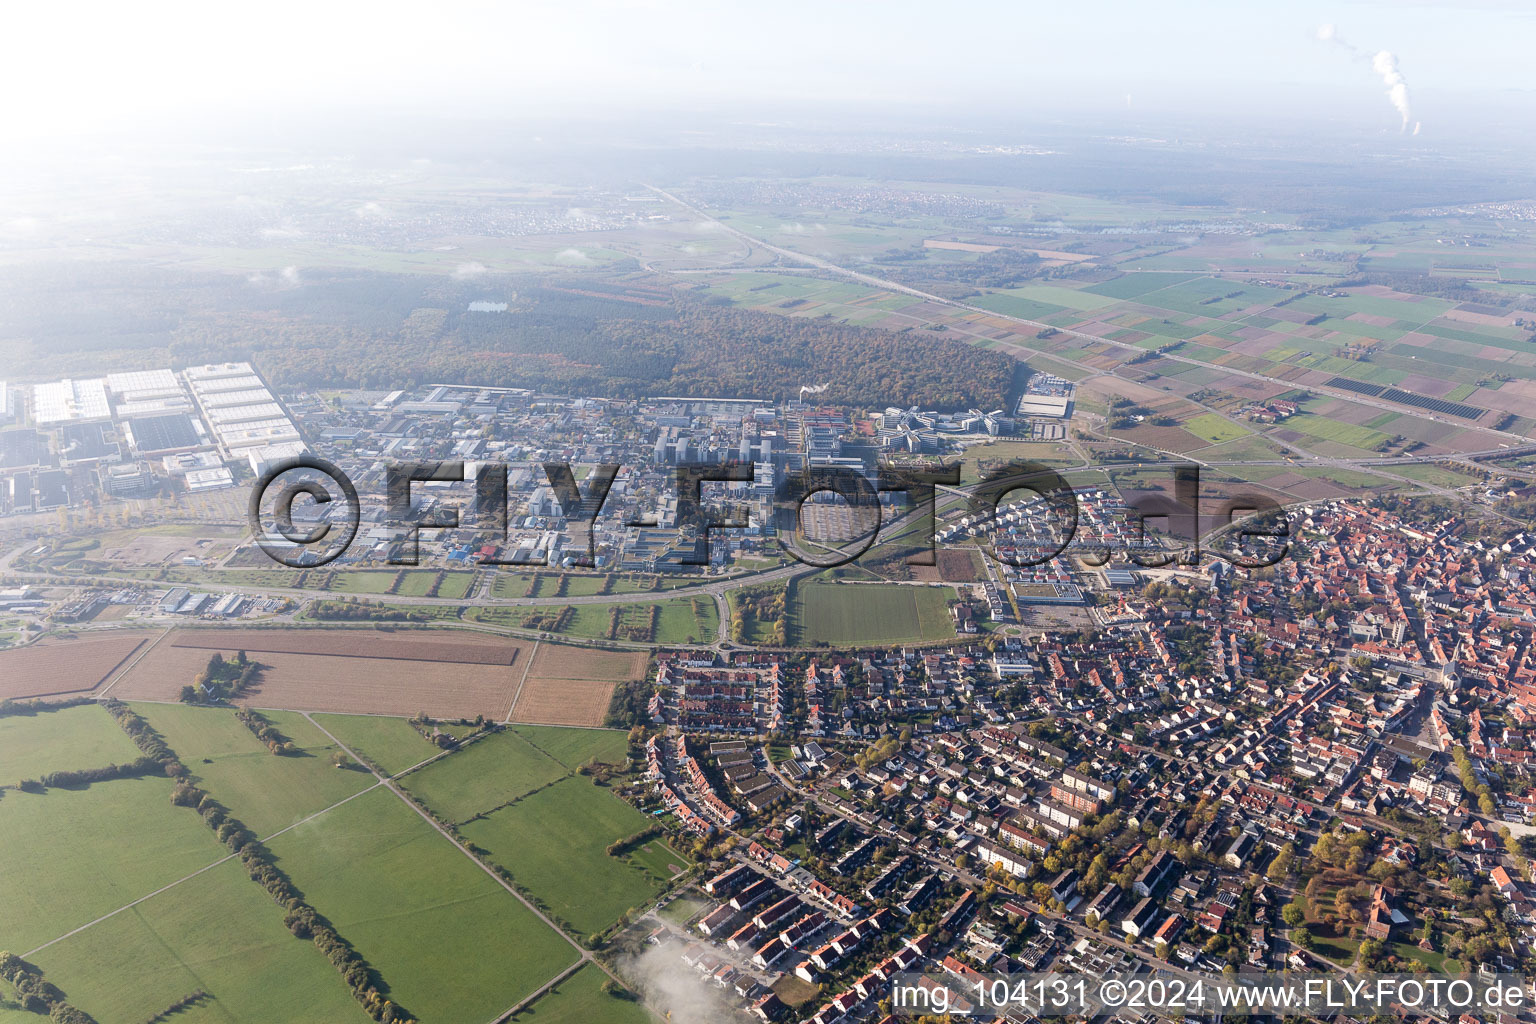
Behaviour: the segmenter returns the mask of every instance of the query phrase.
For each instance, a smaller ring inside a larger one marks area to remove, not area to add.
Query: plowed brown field
[[[176,646],[220,650],[245,650],[249,653],[264,652],[490,665],[511,665],[523,648],[518,643],[465,632],[435,632],[410,631],[390,632],[367,629],[322,629],[288,630],[195,629],[178,631],[169,640]]]
[[[45,640],[26,647],[0,652],[0,699],[21,699],[62,694],[82,694],[96,689],[147,641],[144,633],[89,636],[76,639]]]
[[[523,642],[449,631],[389,634],[371,630],[279,631],[243,630],[187,630],[176,633],[136,663],[113,688],[112,696],[122,699],[175,700],[218,649],[228,658],[241,649],[264,667],[258,683],[239,702],[256,707],[409,716],[421,711],[438,718],[472,717],[480,713],[499,721],[508,714],[522,666],[512,667],[527,651]]]
[[[510,720],[519,722],[581,726],[601,726],[617,682],[643,678],[648,658],[641,652],[613,652],[542,643],[534,655],[531,670],[518,695]]]

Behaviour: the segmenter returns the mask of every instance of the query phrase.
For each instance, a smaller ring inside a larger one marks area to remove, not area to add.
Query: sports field
[[[797,587],[791,613],[799,644],[861,645],[919,640],[936,640],[954,636],[953,622],[948,611],[949,604],[955,600],[954,588],[906,585],[810,583]]]

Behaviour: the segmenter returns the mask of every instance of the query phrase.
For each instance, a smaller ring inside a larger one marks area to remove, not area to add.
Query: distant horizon
[[[1414,121],[1428,137],[1455,138],[1467,123],[1521,128],[1527,112],[1487,107],[1492,98],[1536,100],[1528,65],[1534,12],[1508,4],[1303,3],[1279,11],[1200,2],[1169,10],[1112,2],[1091,19],[1051,8],[978,2],[945,8],[941,17],[913,3],[817,5],[795,0],[757,11],[719,10],[687,0],[587,0],[561,5],[541,1],[507,7],[463,2],[424,16],[405,6],[264,6],[259,16],[171,4],[149,20],[103,5],[84,14],[34,9],[18,12],[12,38],[27,43],[0,67],[0,82],[17,101],[0,113],[0,136],[21,142],[222,123],[259,128],[289,119],[387,117],[409,112],[439,116],[597,118],[639,113],[823,110],[951,117],[973,110],[982,117],[1122,115],[1125,123],[1165,116],[1250,119],[1256,135],[1275,123],[1342,117],[1363,131],[1398,132],[1401,122],[1370,56],[1388,50]]]

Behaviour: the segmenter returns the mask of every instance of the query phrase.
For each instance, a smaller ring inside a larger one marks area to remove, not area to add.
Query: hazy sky
[[[0,37],[0,129],[9,138],[83,131],[207,113],[450,104],[468,112],[676,108],[778,100],[996,107],[1049,115],[1055,110],[1137,108],[1171,110],[1242,106],[1288,118],[1329,103],[1395,128],[1398,120],[1368,55],[1390,49],[1424,127],[1472,93],[1535,89],[1536,9],[1519,3],[1399,3],[1103,2],[791,0],[731,4],[720,0],[562,0],[328,3],[323,0],[264,0],[260,4],[109,2],[11,4]],[[1331,23],[1364,57],[1315,39],[1322,23]]]

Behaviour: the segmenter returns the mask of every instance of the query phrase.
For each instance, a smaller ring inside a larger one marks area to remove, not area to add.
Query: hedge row
[[[44,979],[42,972],[35,966],[8,952],[0,952],[0,977],[12,985],[21,1004],[27,1011],[40,1014],[46,1012],[52,1024],[97,1024],[94,1018],[68,1003],[62,991]]]
[[[259,713],[246,708],[237,708],[234,716],[265,744],[272,754],[281,756],[296,754],[298,748],[276,728],[274,724]]]
[[[311,939],[337,969],[356,998],[373,1019],[384,1024],[416,1024],[413,1017],[382,994],[373,981],[376,972],[305,900],[302,894],[276,865],[271,853],[248,828],[210,795],[187,780],[185,767],[151,726],[120,701],[107,701],[108,710],[147,755],[165,759],[167,773],[179,778],[170,798],[174,805],[194,809],[222,843],[241,860],[252,880],[259,882],[285,911],[284,923],[296,937]]]

